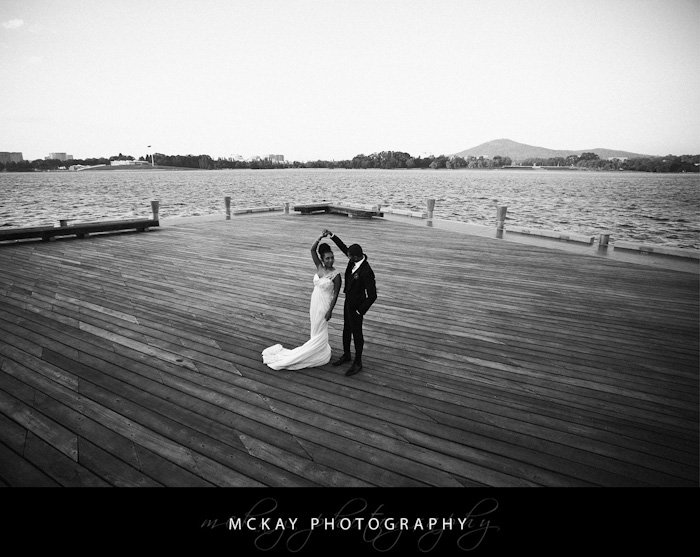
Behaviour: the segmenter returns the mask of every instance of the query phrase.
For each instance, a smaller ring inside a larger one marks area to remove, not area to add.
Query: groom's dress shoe
[[[362,362],[355,361],[345,374],[347,376],[352,376],[358,373],[362,370]]]
[[[334,366],[338,366],[342,364],[351,360],[351,359],[350,355],[346,354],[344,354],[331,364]]]

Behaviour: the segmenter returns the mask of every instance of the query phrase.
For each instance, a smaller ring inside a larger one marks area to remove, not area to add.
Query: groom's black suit
[[[362,328],[363,322],[363,317],[377,298],[375,276],[366,257],[357,270],[353,273],[354,263],[351,259],[345,271],[344,295],[345,293],[344,314],[343,343],[344,354],[349,356],[351,339],[354,341],[356,361],[361,361],[364,343]],[[343,253],[350,258],[348,247],[334,234],[331,238]]]

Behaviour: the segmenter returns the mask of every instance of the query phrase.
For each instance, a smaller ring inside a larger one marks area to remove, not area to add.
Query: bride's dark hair
[[[332,251],[330,246],[326,243],[321,243],[318,248],[318,252],[322,259],[325,254],[325,253],[330,252]]]

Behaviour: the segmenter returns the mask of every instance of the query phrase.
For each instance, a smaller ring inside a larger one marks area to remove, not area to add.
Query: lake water
[[[390,205],[395,208],[425,211],[427,198],[435,198],[435,218],[495,226],[497,206],[508,206],[507,224],[588,235],[611,231],[613,239],[684,248],[700,249],[700,176],[696,174],[671,174],[519,170],[411,170],[358,170],[291,169],[285,170],[181,171],[101,171],[34,173],[0,173],[0,226],[13,227],[57,225],[59,219],[92,220],[149,217],[151,213],[150,200],[160,200],[160,218],[224,214],[224,196],[232,197],[232,207],[254,207],[326,201]]]

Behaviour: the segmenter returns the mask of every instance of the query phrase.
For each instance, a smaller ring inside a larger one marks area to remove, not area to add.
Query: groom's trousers
[[[343,348],[345,354],[350,355],[351,337],[354,342],[355,352],[355,359],[360,359],[363,351],[364,341],[362,329],[363,323],[363,316],[358,314],[354,308],[350,308],[347,302],[344,306]]]

